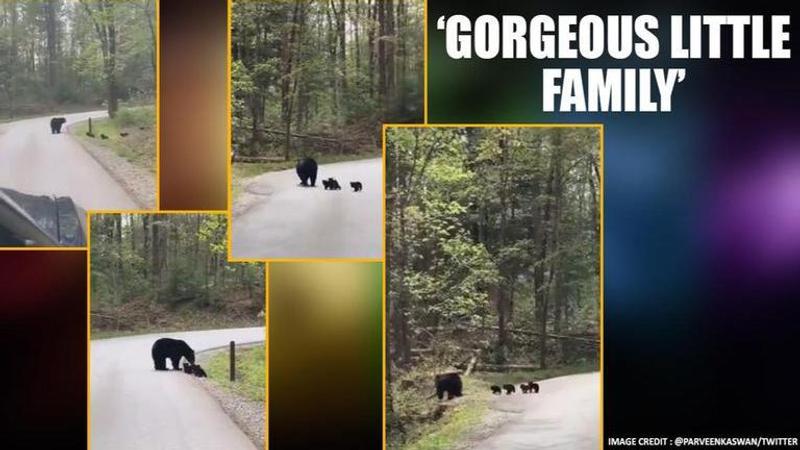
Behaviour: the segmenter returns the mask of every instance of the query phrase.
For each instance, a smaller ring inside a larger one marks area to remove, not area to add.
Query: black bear
[[[108,139],[108,136],[104,134],[101,133],[100,137],[102,137],[100,138],[104,140]]]
[[[435,375],[436,393],[438,399],[442,400],[446,391],[448,400],[462,396],[462,381],[458,372],[451,372],[450,373],[446,373]]]
[[[207,377],[207,375],[200,365],[193,365],[192,368],[192,373],[197,377]]]
[[[66,121],[67,120],[63,117],[56,117],[51,119],[50,124],[51,130],[51,134],[60,134],[61,132],[61,128]]]
[[[152,345],[151,354],[153,359],[155,370],[168,370],[166,366],[166,360],[169,359],[172,364],[173,370],[181,370],[180,365],[181,358],[185,358],[189,363],[194,364],[195,358],[194,351],[182,340],[167,338],[160,338]]]
[[[520,386],[522,393],[525,394],[529,393],[530,389],[529,385],[525,383],[524,383],[520,385]]]
[[[506,390],[506,394],[509,395],[513,392],[516,392],[515,386],[512,384],[504,384],[502,388]]]
[[[351,182],[350,185],[354,192],[358,192],[362,190],[362,183],[360,182]]]
[[[342,188],[341,187],[336,179],[332,177],[330,177],[326,180],[321,181],[323,182],[324,189],[329,190],[327,189],[334,190],[339,190]]]
[[[186,374],[192,374],[194,366],[188,362],[183,364],[183,369]]]
[[[301,181],[300,186],[309,186],[314,187],[316,180],[318,167],[316,161],[311,158],[303,158],[297,162],[296,169],[297,174]]]
[[[501,388],[501,387],[496,385],[492,385],[491,388],[493,394],[497,394],[497,395],[501,394],[502,389]]]
[[[539,391],[539,386],[538,384],[531,381],[527,382],[528,390],[534,393],[538,393]]]

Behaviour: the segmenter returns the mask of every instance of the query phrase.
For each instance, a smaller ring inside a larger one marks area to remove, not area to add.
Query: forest
[[[43,0],[37,1],[5,0],[0,3],[0,120],[57,112],[84,110],[101,107],[107,110],[111,118],[115,117],[122,101],[132,104],[152,104],[155,98],[156,44],[155,0],[132,0],[126,1],[104,0]]]
[[[226,216],[215,214],[99,214],[91,217],[91,323],[93,331],[117,333],[136,331],[207,328],[264,324],[264,269],[262,264],[227,263]]]
[[[232,54],[232,85],[234,161],[257,162],[292,159],[299,156],[321,157],[346,154],[381,154],[381,122],[422,122],[423,115],[423,2],[418,0],[296,0],[273,2],[236,1],[233,5]]]
[[[443,416],[442,405],[431,399],[434,374],[458,369],[465,379],[465,396],[476,395],[476,386],[488,396],[488,385],[472,384],[472,379],[506,379],[519,371],[532,379],[579,369],[596,371],[599,366],[600,312],[600,136],[597,128],[397,128],[387,129],[387,411],[387,430],[390,446],[397,447],[420,436],[419,430]]]

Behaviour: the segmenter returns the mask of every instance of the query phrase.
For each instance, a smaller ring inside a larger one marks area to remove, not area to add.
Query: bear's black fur
[[[539,391],[539,386],[538,384],[531,381],[530,380],[527,384],[528,390],[534,393],[538,393]]]
[[[172,364],[173,370],[181,370],[180,362],[183,357],[190,363],[194,365],[195,359],[194,351],[182,340],[167,338],[160,338],[152,345],[151,354],[153,359],[155,370],[168,370],[166,366],[166,360],[169,359]]]
[[[192,374],[193,372],[193,365],[189,363],[183,363],[183,369],[186,374]]]
[[[303,158],[297,162],[296,169],[297,174],[301,181],[300,185],[314,187],[316,180],[318,167],[316,161],[311,158]]]
[[[351,182],[350,185],[354,192],[358,192],[362,190],[363,187],[361,182]]]
[[[200,365],[193,365],[192,368],[192,373],[197,377],[207,377],[207,375]]]
[[[515,386],[512,384],[504,384],[502,388],[506,390],[506,394],[509,395],[513,392],[516,392]]]
[[[341,187],[336,179],[332,177],[330,177],[326,180],[322,181],[325,190],[339,190],[342,188]]]
[[[442,400],[445,392],[447,392],[448,400],[462,396],[462,381],[459,374],[455,372],[447,373],[435,375],[436,393],[438,399]]]
[[[63,117],[56,117],[51,119],[50,124],[51,130],[51,134],[60,134],[61,132],[61,128],[66,121],[67,120]]]
[[[493,394],[501,394],[502,390],[500,386],[494,385],[492,385],[491,388]]]
[[[520,385],[520,388],[523,394],[525,394],[529,393],[530,389],[529,385],[525,383],[524,383]]]

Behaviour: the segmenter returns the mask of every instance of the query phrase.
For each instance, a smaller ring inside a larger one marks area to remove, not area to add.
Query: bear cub
[[[330,176],[327,180],[323,180],[322,182],[325,190],[339,190],[342,188],[341,187],[336,179]]]

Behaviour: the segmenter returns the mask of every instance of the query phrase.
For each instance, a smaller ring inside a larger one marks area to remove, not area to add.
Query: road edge
[[[233,392],[230,392],[206,379],[198,378],[199,383],[203,388],[217,403],[225,413],[234,423],[248,438],[258,449],[265,448],[267,424],[265,420],[260,421],[260,429],[253,429],[252,422],[245,417],[245,412],[235,406],[243,404],[252,404],[256,406],[260,406],[260,416],[264,420],[266,410],[266,401],[262,403],[255,401],[245,399]],[[226,350],[230,347],[226,345],[201,350],[196,352],[197,361],[204,361],[211,356],[211,354]],[[262,340],[235,344],[238,349],[244,349],[254,347],[260,344],[263,345],[266,341]]]

